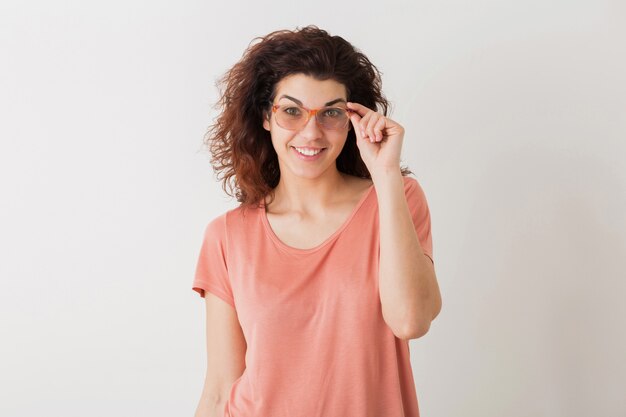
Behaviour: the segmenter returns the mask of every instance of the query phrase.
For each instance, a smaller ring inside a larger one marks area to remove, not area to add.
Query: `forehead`
[[[345,86],[335,80],[330,79],[324,80],[318,80],[312,77],[302,74],[294,74],[281,79],[276,86],[276,99],[278,100],[284,94],[299,100],[305,105],[314,106],[323,105],[327,102],[339,98],[347,99],[347,92]],[[282,100],[289,101],[287,98]]]

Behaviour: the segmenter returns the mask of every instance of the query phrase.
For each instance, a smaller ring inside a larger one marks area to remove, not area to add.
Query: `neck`
[[[274,190],[274,200],[271,204],[273,211],[309,213],[317,211],[321,211],[336,202],[347,188],[348,179],[348,175],[335,170],[331,170],[323,176],[312,178],[299,177],[294,175],[288,176],[281,175],[279,183]]]

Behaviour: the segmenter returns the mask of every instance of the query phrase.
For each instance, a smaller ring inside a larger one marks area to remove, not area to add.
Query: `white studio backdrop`
[[[443,297],[443,309],[426,336],[410,342],[419,403],[423,417],[626,417],[626,215],[626,8],[623,1],[511,1],[279,2],[139,1],[98,2],[3,1],[0,5],[0,195],[0,323],[0,416],[13,417],[192,416],[198,402],[205,371],[204,301],[190,287],[204,227],[209,220],[238,203],[224,195],[212,172],[201,138],[215,116],[216,79],[239,59],[252,38],[277,30],[313,24],[343,37],[362,50],[382,70],[384,91],[393,104],[392,118],[405,126],[403,158],[426,192],[431,210],[435,265]]]

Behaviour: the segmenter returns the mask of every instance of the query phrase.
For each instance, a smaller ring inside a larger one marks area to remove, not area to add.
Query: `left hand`
[[[379,113],[372,110],[360,104],[352,102],[348,102],[347,107],[355,112],[349,112],[352,125],[355,130],[357,146],[361,156],[371,175],[374,176],[379,172],[384,172],[390,169],[395,169],[400,170],[400,160],[401,150],[404,133],[404,129],[401,125]]]

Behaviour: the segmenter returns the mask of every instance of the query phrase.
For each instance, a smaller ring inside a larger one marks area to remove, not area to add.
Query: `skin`
[[[356,132],[357,145],[361,156],[371,175],[378,199],[380,234],[380,254],[379,287],[383,318],[397,337],[406,340],[420,337],[428,331],[431,322],[441,310],[441,298],[432,261],[423,252],[416,234],[404,191],[404,184],[399,165],[404,129],[398,123],[358,103],[337,103],[355,111],[351,116],[350,123]],[[263,121],[263,127],[271,133],[272,144],[278,156],[281,175],[271,207],[278,207],[285,216],[296,214],[297,235],[311,235],[305,228],[310,224],[312,232],[329,223],[329,213],[338,213],[340,206],[346,207],[330,227],[331,233],[343,221],[355,202],[355,192],[363,192],[363,182],[341,173],[336,168],[335,161],[345,143],[349,127],[340,131],[323,130],[312,117],[300,131],[290,131],[277,126],[273,117],[269,117]],[[194,417],[221,417],[230,388],[245,368],[246,343],[234,308],[208,291],[205,295],[207,322],[207,374],[201,400]],[[277,100],[291,102],[281,96],[286,94],[301,101],[306,108],[322,108],[327,102],[340,98],[347,99],[345,86],[333,80],[319,81],[300,73],[284,78],[277,86]],[[321,158],[313,162],[298,160],[291,146],[321,148],[327,148]]]
[[[351,121],[355,129],[357,145],[361,156],[371,175],[376,189],[379,209],[380,241],[379,290],[384,319],[397,337],[406,340],[421,337],[427,333],[431,323],[441,310],[442,300],[432,260],[424,254],[414,227],[404,190],[403,178],[400,171],[400,158],[405,129],[400,124],[385,116],[358,103],[347,103],[347,107],[357,111],[351,115]]]
[[[336,204],[338,195],[353,194],[348,177],[337,170],[335,161],[344,146],[349,129],[349,124],[344,130],[325,130],[317,124],[314,117],[310,118],[306,126],[299,131],[292,131],[281,128],[271,116],[263,121],[263,127],[271,133],[272,143],[277,154],[281,175],[279,182],[274,191],[275,197],[275,206],[280,206],[284,212],[289,211],[301,213],[303,217],[320,217],[321,213],[327,212]],[[302,102],[304,106],[311,109],[324,107],[326,103],[340,98],[345,101],[332,105],[346,108],[347,93],[344,86],[333,80],[320,81],[302,74],[295,74],[284,78],[277,84],[275,104],[296,104],[291,100],[282,96],[287,95]],[[310,148],[326,148],[319,159],[313,162],[303,161],[298,158],[292,146]]]
[[[404,191],[403,178],[400,171],[400,158],[405,129],[393,120],[358,103],[345,102],[345,107],[352,110],[350,122],[356,133],[357,148],[372,177],[378,198],[380,222],[380,258],[379,285],[383,316],[387,324],[399,338],[407,339],[420,337],[428,331],[431,322],[441,310],[441,297],[432,261],[424,254],[415,231]],[[283,213],[300,213],[300,219],[312,219],[311,224],[324,225],[324,213],[332,212],[334,204],[342,194],[354,194],[354,186],[350,186],[348,178],[337,170],[335,161],[347,139],[348,127],[343,130],[327,130],[319,126],[312,117],[300,131],[287,130],[277,125],[274,117],[268,116],[262,126],[271,133],[272,143],[278,156],[281,178],[275,190],[275,206],[281,207]],[[299,101],[307,108],[322,108],[328,102],[347,98],[345,86],[334,80],[318,80],[303,74],[295,74],[284,78],[277,84],[274,104],[293,103],[286,95]],[[298,160],[294,147],[326,148],[320,158],[314,162]]]

